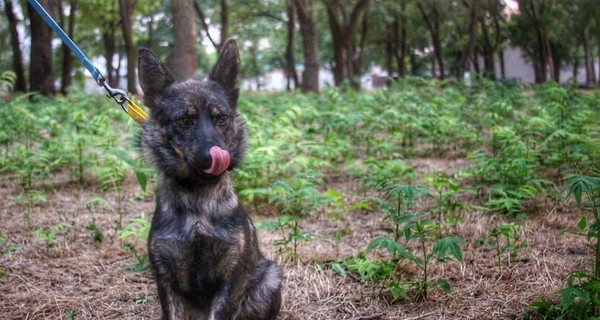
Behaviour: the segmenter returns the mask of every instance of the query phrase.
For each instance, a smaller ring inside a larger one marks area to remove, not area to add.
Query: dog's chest
[[[219,217],[208,215],[190,215],[172,217],[167,221],[153,222],[152,230],[149,241],[149,247],[153,266],[159,275],[170,278],[176,282],[182,291],[195,291],[210,292],[224,279],[228,277],[237,264],[243,251],[246,238],[243,226],[234,215],[223,216]]]

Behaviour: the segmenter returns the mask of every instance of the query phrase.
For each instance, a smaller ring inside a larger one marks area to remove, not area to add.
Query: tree
[[[294,88],[298,88],[298,76],[296,71],[295,62],[294,46],[295,40],[295,12],[294,7],[293,0],[286,0],[287,29],[287,43],[285,52],[286,68],[285,66],[287,82],[286,87],[288,91],[292,91],[292,82]]]
[[[393,17],[391,24],[386,25],[387,33],[386,46],[388,71],[388,75],[392,77],[393,71],[394,60],[397,66],[397,71],[398,77],[404,77],[406,73],[406,58],[408,55],[408,38],[407,7],[406,9],[407,1],[403,0],[397,3],[393,2],[390,4],[395,6],[391,8],[384,7],[387,11],[392,13]]]
[[[502,2],[495,0],[485,0],[480,2],[481,8],[481,13],[478,18],[480,29],[480,34],[477,45],[476,50],[482,54],[484,66],[483,75],[492,79],[496,78],[495,63],[495,57],[497,54],[500,67],[501,78],[505,78],[505,72],[503,54],[503,45],[506,39],[505,31],[506,19],[504,15],[505,6]]]
[[[133,38],[132,16],[136,5],[137,0],[119,0],[119,4],[121,21],[121,27],[125,43],[127,60],[127,90],[133,94],[137,94],[137,78],[136,74],[137,64],[136,47]]]
[[[442,7],[443,3],[437,1],[427,0],[417,0],[416,4],[429,31],[431,38],[431,42],[433,46],[433,52],[438,68],[438,79],[445,79],[445,70],[444,55],[442,43],[441,25],[442,23],[444,9]],[[432,76],[435,72],[435,63],[432,63]]]
[[[358,56],[353,42],[357,31],[357,25],[367,10],[371,0],[359,0],[355,2],[354,6],[348,6],[347,1],[333,0],[322,0],[325,5],[332,38],[334,61],[333,71],[335,84],[339,85],[345,80],[350,80],[355,87],[359,85],[354,80],[354,77],[359,75],[355,74],[356,69],[355,64]],[[351,8],[350,13],[345,12],[345,8]]]
[[[191,1],[181,0],[171,0],[171,8],[173,24],[174,44],[172,55],[170,61],[171,71],[177,80],[185,80],[194,77],[197,65],[197,52],[196,47],[197,37],[194,16],[194,5]]]
[[[62,55],[62,64],[61,87],[61,94],[67,94],[68,89],[72,83],[72,59],[73,55],[67,45],[63,42],[61,47]],[[70,38],[73,38],[77,11],[78,5],[78,0],[73,0],[69,1],[69,11],[68,22],[66,21],[63,10],[63,2],[62,0],[58,2],[59,8],[59,15],[61,23],[63,29],[66,29],[66,32]]]
[[[9,24],[12,52],[12,68],[16,75],[15,91],[23,92],[27,92],[27,86],[24,69],[22,54],[17,26],[17,19],[14,13],[12,0],[5,0],[5,10],[6,14]]]
[[[520,12],[512,17],[511,40],[522,48],[530,59],[533,65],[535,82],[539,83],[547,81],[547,69],[552,72],[552,78],[554,78],[555,65],[551,54],[550,37],[550,28],[549,24],[553,22],[550,16],[553,3],[553,0],[518,0]]]
[[[312,0],[293,0],[297,12],[302,40],[304,63],[304,70],[302,74],[302,92],[319,92],[319,69],[318,46],[318,39],[316,26],[313,14],[313,4]]]
[[[467,63],[469,58],[476,59],[475,52],[476,35],[480,0],[464,0],[463,5],[467,8],[469,13],[468,36],[468,41],[466,47],[467,48],[463,48],[457,58],[456,67],[456,76],[457,80],[462,80],[465,72],[467,68]]]
[[[31,41],[30,64],[29,80],[30,86],[30,91],[35,91],[45,95],[55,95],[53,64],[52,66],[52,47],[51,43],[52,39],[51,29],[44,21],[41,17],[30,4],[27,5],[30,22]],[[53,11],[49,0],[39,0],[40,4],[49,12]]]
[[[600,30],[595,23],[599,17],[597,16],[600,12],[597,1],[593,0],[575,0],[565,5],[565,8],[568,13],[567,20],[567,24],[570,28],[570,33],[573,34],[579,44],[575,43],[573,45],[577,48],[580,44],[584,55],[585,83],[588,87],[596,84],[597,80],[594,68],[594,57],[593,53],[594,41],[594,34]]]
[[[196,0],[194,0],[194,8],[199,19],[202,27],[207,37],[212,44],[219,53],[222,46],[229,37],[229,8],[227,0],[220,0],[220,38],[218,43],[210,33],[209,26],[206,15],[201,7]]]

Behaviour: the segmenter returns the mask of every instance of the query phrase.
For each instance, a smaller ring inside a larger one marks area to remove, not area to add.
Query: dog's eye
[[[175,121],[176,125],[182,128],[186,128],[190,126],[192,123],[191,119],[189,118],[180,118]]]
[[[217,125],[222,126],[226,125],[229,117],[227,115],[221,114],[216,117],[216,121]]]

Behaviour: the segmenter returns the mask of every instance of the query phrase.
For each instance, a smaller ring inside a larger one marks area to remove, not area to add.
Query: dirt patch
[[[291,262],[278,255],[272,243],[279,235],[273,232],[261,230],[259,236],[266,255],[280,262],[285,271],[284,299],[280,319],[517,319],[533,300],[545,297],[554,299],[556,291],[564,286],[564,277],[573,270],[591,268],[591,252],[584,246],[584,239],[559,232],[576,224],[581,214],[564,208],[573,206],[548,201],[537,205],[537,213],[521,223],[527,230],[520,239],[529,245],[509,262],[505,260],[500,268],[496,265],[494,250],[477,242],[504,219],[475,209],[462,210],[459,214],[461,222],[452,226],[447,232],[467,240],[463,247],[465,264],[433,264],[432,278],[447,278],[452,286],[452,292],[447,294],[437,289],[432,291],[427,302],[392,302],[372,287],[351,275],[342,278],[328,267],[329,262],[356,255],[375,237],[381,234],[383,216],[375,212],[346,212],[342,221],[328,219],[326,213],[316,214],[302,222],[303,229],[314,233],[315,240],[299,245],[299,261]],[[160,312],[151,273],[147,271],[139,274],[127,269],[135,260],[130,252],[122,248],[124,242],[115,231],[117,216],[113,211],[117,205],[116,192],[102,191],[90,185],[79,186],[68,173],[57,173],[48,178],[41,187],[46,192],[46,201],[31,208],[29,223],[25,217],[26,209],[15,200],[21,189],[13,176],[0,175],[0,232],[7,241],[0,249],[15,248],[0,255],[0,266],[5,272],[0,278],[0,318],[8,319],[157,319]],[[123,190],[124,226],[144,211],[148,217],[154,209],[153,194],[143,194],[134,179],[129,178]],[[460,159],[449,161],[425,159],[412,164],[420,174],[436,171],[457,171],[466,162]],[[34,235],[37,227],[49,229],[61,223],[67,225],[55,235],[55,245],[49,246]],[[104,231],[105,239],[102,243],[95,242],[86,226],[93,222]],[[356,182],[336,181],[336,188],[348,193],[352,198]],[[347,228],[350,232],[339,241],[334,241],[333,233],[341,228]],[[90,200],[102,196],[110,206],[90,205]],[[419,271],[406,267],[407,276],[417,275]],[[254,220],[268,219],[257,215]]]

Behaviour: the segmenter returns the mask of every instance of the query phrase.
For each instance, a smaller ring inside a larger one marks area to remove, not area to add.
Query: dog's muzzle
[[[204,170],[204,172],[210,175],[216,176],[221,174],[226,171],[229,166],[230,162],[230,156],[228,151],[224,150],[217,146],[212,146],[209,152],[211,157],[211,166],[207,169]]]

